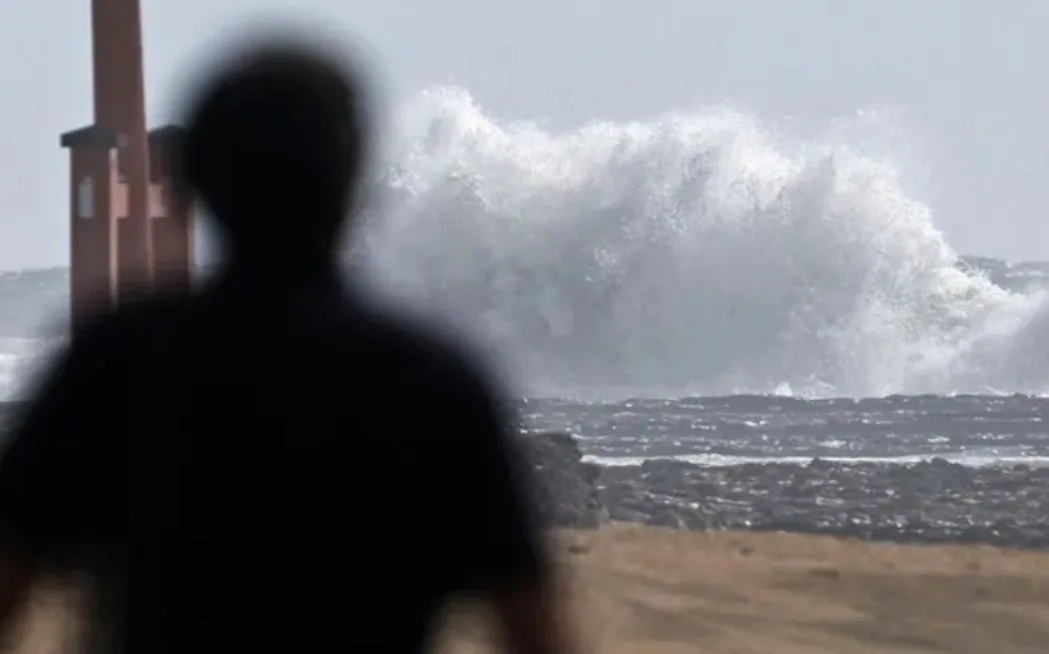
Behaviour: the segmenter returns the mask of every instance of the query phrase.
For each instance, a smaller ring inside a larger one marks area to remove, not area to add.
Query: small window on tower
[[[94,212],[93,181],[91,177],[85,176],[79,184],[77,198],[77,212],[79,217],[83,219],[89,219],[93,218]]]
[[[119,164],[119,156],[118,151],[115,149],[110,151],[110,165],[116,172],[116,176],[118,184],[127,184],[126,176]]]

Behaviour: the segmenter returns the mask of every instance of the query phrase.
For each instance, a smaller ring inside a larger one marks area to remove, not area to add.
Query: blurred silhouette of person
[[[94,581],[91,647],[98,651],[194,654],[248,652],[415,652],[425,650],[439,609],[456,594],[474,594],[492,602],[512,652],[568,653],[555,573],[529,508],[527,467],[512,445],[510,411],[479,360],[453,338],[369,303],[339,280],[337,244],[362,182],[368,136],[360,81],[339,59],[288,39],[252,45],[211,73],[193,97],[177,162],[180,195],[197,197],[210,210],[228,240],[229,264],[212,285],[189,297],[157,297],[121,308],[79,332],[51,369],[10,436],[0,462],[0,619],[6,620],[42,574],[86,571]]]

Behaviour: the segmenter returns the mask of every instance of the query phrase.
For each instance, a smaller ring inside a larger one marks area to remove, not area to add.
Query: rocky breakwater
[[[982,543],[1024,547],[1049,547],[1049,469],[1019,465],[996,467],[967,467],[939,459],[913,464],[881,463],[841,463],[817,459],[806,465],[771,463],[711,467],[667,460],[651,460],[640,465],[604,468],[598,481],[600,498],[612,520],[691,529],[731,529],[835,534],[873,540]]]
[[[523,439],[537,471],[537,502],[545,524],[552,527],[594,528],[607,520],[697,530],[783,531],[826,534],[899,542],[960,542],[1043,548],[1049,547],[1049,468],[1022,465],[969,467],[938,459],[917,463],[845,463],[816,459],[804,466],[794,463],[753,463],[730,466],[703,466],[672,460],[650,460],[639,465],[599,467],[585,462],[573,437],[562,433],[531,434]]]
[[[534,498],[540,519],[546,527],[563,528],[594,528],[607,520],[607,513],[598,495],[597,482],[601,468],[583,461],[583,457],[573,437],[566,433],[550,432],[526,435],[521,439],[525,453],[535,470],[534,481]]]

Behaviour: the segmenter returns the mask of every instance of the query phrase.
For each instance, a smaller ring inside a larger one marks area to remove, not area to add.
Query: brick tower
[[[136,295],[157,290],[187,291],[192,283],[194,234],[191,207],[171,202],[168,156],[180,133],[171,125],[146,132],[141,14],[139,0],[91,0],[94,110],[93,124],[61,135],[61,146],[70,150],[71,320],[74,334],[85,322]]]

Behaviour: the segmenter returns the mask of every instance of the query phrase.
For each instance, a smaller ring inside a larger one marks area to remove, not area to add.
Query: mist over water
[[[33,373],[37,371],[37,365],[45,362],[52,345],[48,342],[36,339],[16,338],[0,338],[0,401],[6,401],[18,399],[23,395]]]
[[[362,230],[368,272],[378,285],[436,310],[479,333],[501,352],[532,393],[609,396],[780,393],[811,397],[970,392],[1040,393],[1049,388],[1048,325],[1043,291],[1011,292],[994,285],[981,271],[961,270],[929,207],[906,195],[899,167],[851,141],[848,128],[822,139],[789,143],[746,112],[718,107],[664,116],[648,122],[594,124],[556,135],[533,124],[505,122],[489,115],[461,88],[435,88],[422,93],[404,107],[371,196],[375,220]]]

